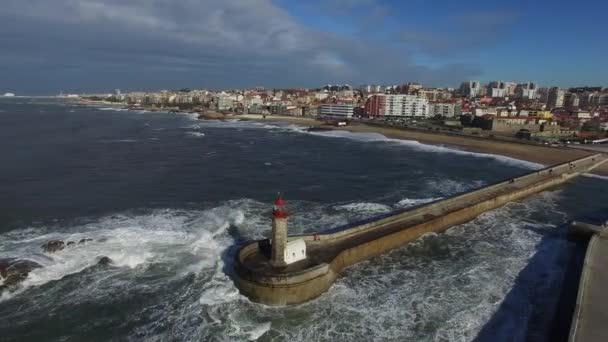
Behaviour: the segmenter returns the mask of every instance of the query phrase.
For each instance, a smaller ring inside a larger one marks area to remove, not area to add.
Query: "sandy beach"
[[[369,132],[378,133],[392,139],[413,140],[426,144],[451,146],[473,152],[495,154],[546,165],[552,165],[583,157],[595,153],[593,152],[575,148],[546,146],[529,144],[522,144],[481,138],[450,135],[409,129],[389,127],[353,122],[348,126],[334,128],[338,130],[344,130],[352,132]],[[285,122],[305,126],[320,126],[320,122],[312,118],[279,116],[275,115],[267,115],[265,119],[260,115],[246,114],[235,117],[240,119],[264,122]],[[608,165],[605,164],[593,172],[599,175],[608,176]]]

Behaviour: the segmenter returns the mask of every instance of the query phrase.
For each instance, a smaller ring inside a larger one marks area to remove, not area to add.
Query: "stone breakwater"
[[[394,213],[373,221],[335,232],[330,232],[290,237],[289,239],[305,239],[307,251],[307,259],[281,268],[272,267],[269,263],[269,240],[252,241],[240,247],[235,262],[234,280],[241,293],[248,297],[253,301],[271,305],[281,305],[302,303],[319,296],[329,288],[344,268],[401,246],[420,237],[425,234],[442,232],[452,226],[466,222],[485,212],[559,185],[575,177],[588,172],[608,161],[605,155],[598,154],[552,166],[510,179],[479,189],[404,211]]]

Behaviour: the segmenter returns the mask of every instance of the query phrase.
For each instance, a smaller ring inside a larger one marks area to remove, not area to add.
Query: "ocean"
[[[431,234],[392,252],[348,268],[327,293],[308,303],[284,307],[270,307],[254,303],[240,295],[228,275],[237,244],[269,236],[272,204],[277,192],[283,193],[290,213],[289,230],[292,234],[330,229],[372,216],[450,196],[541,167],[536,164],[494,155],[473,153],[446,146],[433,146],[411,141],[392,140],[378,134],[335,131],[309,133],[302,127],[278,123],[200,121],[194,115],[129,111],[80,105],[56,99],[0,98],[0,258],[23,258],[39,264],[18,287],[3,292],[0,298],[0,334],[2,341],[505,341],[546,340],[554,323],[570,261],[580,254],[580,247],[566,238],[567,221],[600,209],[608,199],[608,181],[592,177],[580,177],[572,183],[489,212],[440,234]],[[40,246],[50,240],[79,241],[85,237],[94,241],[48,254]],[[114,262],[106,268],[96,264],[105,255]]]

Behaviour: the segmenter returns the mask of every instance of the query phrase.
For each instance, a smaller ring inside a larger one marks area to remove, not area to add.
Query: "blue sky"
[[[260,85],[271,87],[315,87],[327,83],[348,83],[356,85],[368,83],[392,84],[415,81],[431,86],[456,86],[464,79],[520,81],[536,81],[542,86],[608,85],[606,26],[603,19],[608,11],[608,1],[593,0],[579,3],[547,0],[496,2],[489,1],[407,0],[317,0],[299,1],[277,0],[4,0],[0,12],[0,92],[51,94],[60,91],[107,91],[117,87],[126,90],[150,90],[185,87],[218,89],[250,87]]]

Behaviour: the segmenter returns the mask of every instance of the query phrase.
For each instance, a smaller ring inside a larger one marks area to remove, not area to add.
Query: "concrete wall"
[[[329,288],[343,268],[386,252],[418,238],[429,232],[441,232],[452,226],[466,222],[476,217],[483,212],[497,208],[509,202],[515,201],[558,185],[595,167],[607,160],[597,154],[574,161],[543,169],[480,189],[456,196],[372,222],[334,233],[299,236],[309,245],[333,243],[361,234],[369,233],[419,214],[424,218],[420,223],[404,227],[402,229],[341,251],[329,264],[322,264],[299,272],[270,275],[258,274],[242,266],[242,261],[249,255],[257,251],[258,242],[250,244],[240,249],[237,270],[238,279],[236,283],[242,293],[254,301],[272,305],[296,304],[307,301],[320,295]],[[520,186],[493,197],[489,196],[492,192],[517,183]]]
[[[511,133],[515,133],[522,129],[527,129],[531,132],[539,132],[542,126],[538,124],[513,124],[505,122],[498,120],[493,120],[491,126],[491,130],[496,132]]]

